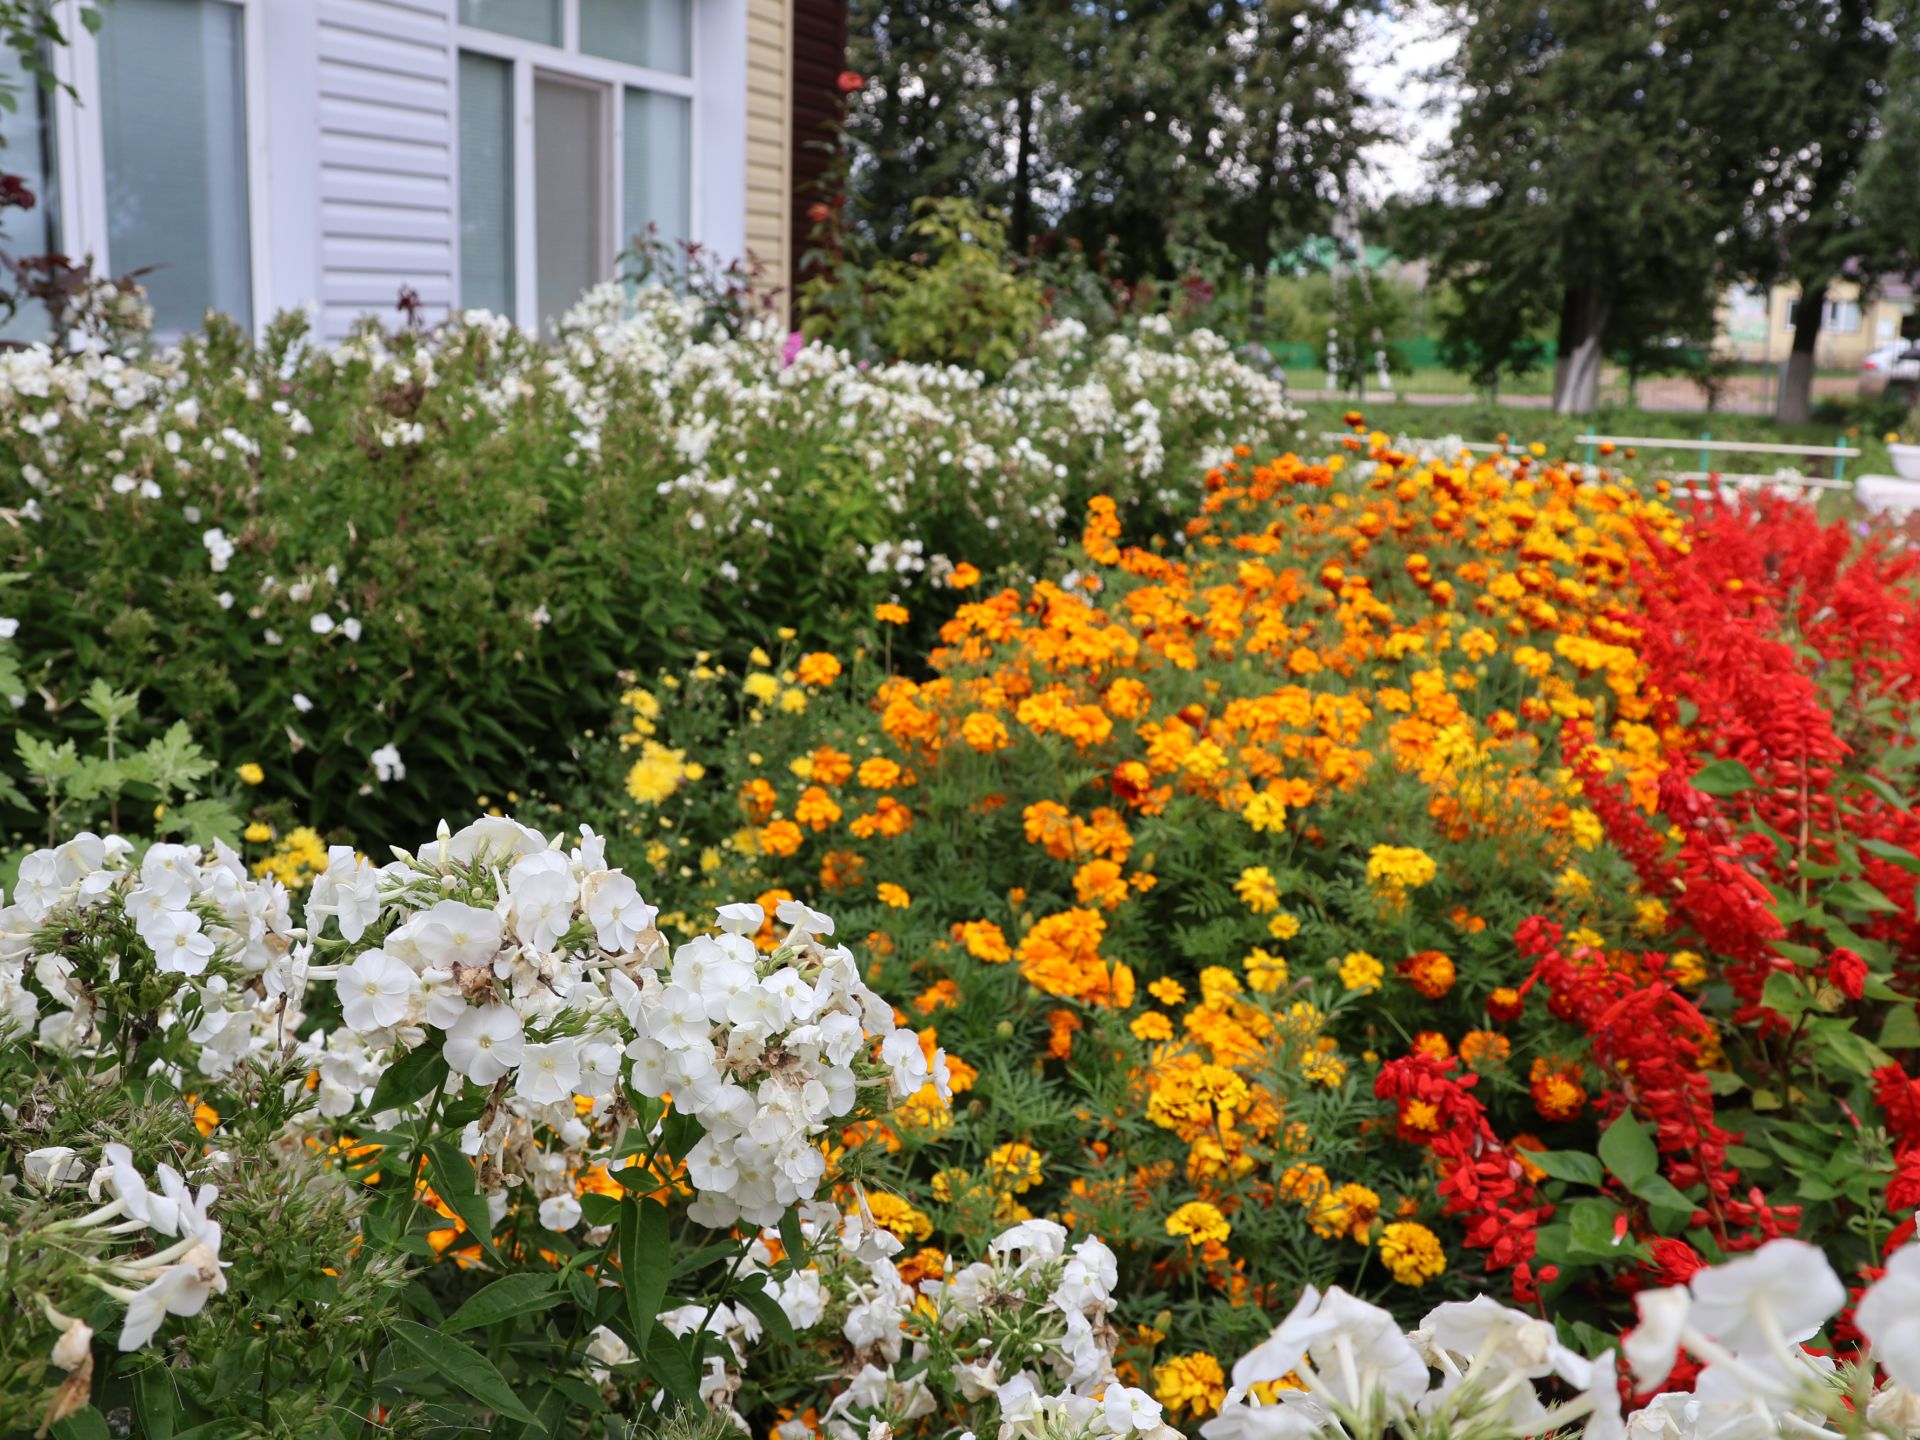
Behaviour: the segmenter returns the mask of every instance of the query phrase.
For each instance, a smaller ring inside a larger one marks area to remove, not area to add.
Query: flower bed
[[[1301,1283],[1345,1286],[1411,1319],[1440,1295],[1500,1291],[1597,1345],[1632,1327],[1632,1292],[1791,1233],[1811,1238],[1857,1278],[1910,1233],[1913,1085],[1897,1058],[1917,1047],[1909,970],[1919,838],[1909,809],[1915,604],[1909,560],[1780,501],[1684,517],[1620,481],[1519,458],[1456,466],[1376,456],[1222,468],[1184,554],[1123,546],[1114,507],[1095,501],[1072,578],[963,600],[930,656],[931,680],[890,672],[884,615],[852,676],[827,657],[764,656],[744,676],[708,668],[630,693],[610,769],[670,748],[704,767],[700,782],[636,788],[616,830],[635,862],[757,894],[817,896],[865,936],[870,971],[913,998],[908,1015],[952,1052],[959,1099],[951,1120],[896,1129],[889,1185],[913,1204],[898,1233],[934,1251],[1032,1212],[1093,1229],[1119,1256],[1130,1370],[1183,1421],[1212,1414],[1227,1389],[1225,1366]]]
[[[1093,497],[1077,547],[1051,577],[996,589],[958,555],[941,584],[958,604],[921,654],[911,607],[889,595],[832,651],[786,633],[629,684],[614,729],[587,749],[564,836],[492,816],[382,861],[313,839],[303,894],[229,851],[78,835],[28,856],[0,925],[0,1265],[26,1319],[0,1337],[0,1428],[88,1425],[118,1409],[152,1431],[597,1433],[625,1424],[682,1436],[996,1435],[997,1440],[1256,1440],[1295,1435],[1908,1433],[1914,1430],[1920,1131],[1914,960],[1920,824],[1911,811],[1917,602],[1907,556],[1780,501],[1682,514],[1621,477],[1518,457],[1422,463],[1359,439],[1332,461],[1221,459],[1180,542],[1132,539],[1120,504]]]

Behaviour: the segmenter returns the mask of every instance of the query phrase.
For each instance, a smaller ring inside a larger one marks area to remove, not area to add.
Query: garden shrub
[[[332,350],[311,344],[301,317],[282,317],[256,346],[223,321],[166,355],[10,353],[0,358],[0,459],[22,479],[0,566],[25,580],[7,593],[19,671],[12,726],[50,744],[93,725],[76,703],[94,679],[137,696],[155,722],[184,721],[212,755],[265,769],[261,798],[297,805],[317,827],[370,835],[464,811],[566,761],[570,739],[599,719],[599,695],[620,665],[684,663],[703,651],[738,660],[755,633],[789,622],[836,646],[874,603],[938,583],[957,556],[1024,575],[1058,571],[1061,529],[1093,493],[1113,492],[1142,524],[1167,523],[1232,434],[1282,434],[1291,417],[1276,384],[1236,363],[1215,336],[1156,334],[1086,344],[1067,326],[991,383],[976,370],[904,364],[866,368],[820,345],[787,355],[756,323],[732,337],[699,300],[608,286],[586,298],[549,345],[478,312],[430,332],[385,333],[370,322]]]
[[[1797,1232],[1861,1273],[1912,1232],[1913,1083],[1895,1057],[1920,1049],[1908,972],[1920,832],[1912,816],[1913,563],[1795,506],[1684,515],[1616,476],[1518,457],[1426,464],[1378,447],[1371,455],[1221,466],[1182,549],[1125,546],[1115,506],[1095,500],[1074,573],[962,601],[921,673],[883,633],[902,617],[883,609],[854,661],[769,645],[744,672],[703,666],[632,688],[595,761],[631,798],[606,824],[618,852],[688,884],[833,905],[924,1036],[949,1048],[958,1098],[950,1124],[896,1133],[889,1186],[912,1203],[895,1230],[907,1244],[971,1254],[990,1224],[1047,1215],[1103,1236],[1122,1274],[1123,1360],[1180,1420],[1202,1419],[1223,1402],[1226,1360],[1258,1339],[1278,1296],[1335,1283],[1411,1318],[1440,1297],[1498,1288],[1551,1312],[1588,1354],[1633,1322],[1620,1296]],[[701,776],[654,784],[661,752],[699,764]]]

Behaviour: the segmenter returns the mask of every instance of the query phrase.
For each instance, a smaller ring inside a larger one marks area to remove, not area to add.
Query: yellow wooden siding
[[[779,291],[778,305],[783,321],[791,312],[786,291],[790,263],[789,226],[792,186],[789,136],[791,93],[791,0],[748,0],[747,28],[746,205],[746,241],[749,253],[765,267],[765,284]]]

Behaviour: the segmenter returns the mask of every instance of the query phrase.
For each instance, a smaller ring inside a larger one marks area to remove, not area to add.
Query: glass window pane
[[[16,98],[17,109],[0,111],[0,170],[19,176],[36,201],[32,209],[8,208],[0,212],[0,244],[10,254],[21,259],[59,250],[57,215],[60,200],[56,191],[50,97],[25,70],[15,49],[0,45],[0,79]],[[51,338],[51,322],[44,305],[30,300],[0,327],[0,341],[31,342]]]
[[[459,143],[461,307],[486,309],[510,317],[514,314],[514,248],[512,66],[508,61],[462,52],[459,59]]]
[[[557,46],[562,42],[560,0],[460,0],[459,17],[462,24]]]
[[[252,323],[242,11],[219,0],[120,0],[106,9],[100,40],[100,88],[110,265],[117,274],[145,266],[157,267],[143,278],[161,332],[195,329],[209,308],[226,313],[246,327]]]
[[[586,288],[607,278],[609,265],[602,240],[604,208],[602,178],[602,90],[542,77],[535,80],[535,154],[534,158],[538,314],[544,329],[572,306]]]
[[[623,186],[623,232],[629,242],[653,226],[658,239],[671,245],[691,237],[691,102],[688,98],[630,88],[625,91]]]
[[[681,75],[691,75],[691,0],[580,0],[579,22],[581,50],[586,53]]]

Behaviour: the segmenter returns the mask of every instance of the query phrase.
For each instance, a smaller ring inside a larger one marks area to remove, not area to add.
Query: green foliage
[[[847,643],[881,599],[912,599],[940,584],[948,555],[1040,574],[1058,567],[1061,530],[1093,492],[1170,516],[1209,453],[1251,429],[1282,440],[1280,392],[1206,336],[1143,335],[1127,349],[1099,352],[1065,338],[1025,357],[1039,316],[1036,285],[986,262],[1004,246],[951,207],[928,215],[940,259],[901,271],[902,334],[945,318],[926,355],[1006,370],[997,385],[908,365],[865,370],[825,350],[784,371],[774,336],[715,313],[722,297],[606,287],[551,346],[494,321],[388,335],[370,324],[333,350],[313,344],[300,317],[281,317],[256,346],[223,320],[170,356],[132,362],[13,354],[0,407],[0,461],[23,475],[36,514],[0,537],[0,568],[26,578],[4,592],[19,633],[0,647],[0,691],[22,697],[0,720],[56,769],[64,820],[122,787],[170,788],[169,803],[205,786],[157,749],[167,774],[91,770],[74,780],[103,724],[81,701],[95,684],[132,696],[164,737],[176,721],[227,764],[259,763],[267,776],[256,797],[331,831],[408,835],[572,762],[576,737],[598,726],[619,668],[690,665],[703,652],[738,658],[754,637],[788,624],[827,646]],[[42,835],[34,808],[0,794],[0,824]],[[1151,449],[1113,442],[1145,423],[1153,412]],[[1169,397],[1195,384],[1209,403],[1172,408]],[[1074,397],[1105,391],[1112,409],[1075,410]]]
[[[890,355],[917,363],[954,364],[1002,377],[1035,338],[1045,313],[1038,283],[1010,272],[1005,226],[998,216],[959,198],[920,201],[908,233],[915,247],[909,262],[884,261],[874,272],[873,283],[883,299],[882,341]]]

